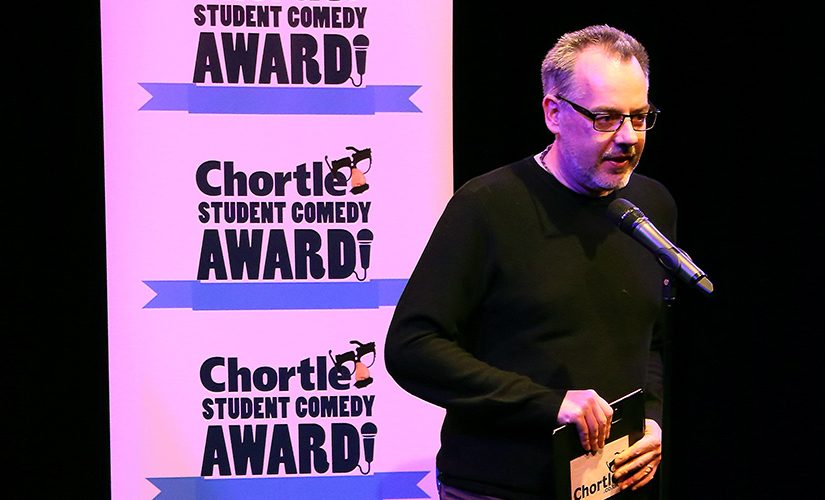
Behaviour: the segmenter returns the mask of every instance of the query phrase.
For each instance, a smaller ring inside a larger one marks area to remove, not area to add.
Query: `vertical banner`
[[[383,342],[396,301],[452,189],[451,42],[452,3],[441,0],[284,0],[203,4],[187,0],[128,2],[101,0],[108,297],[112,493],[114,499],[407,499],[436,497],[434,460],[442,411],[406,394],[389,378],[382,360]]]

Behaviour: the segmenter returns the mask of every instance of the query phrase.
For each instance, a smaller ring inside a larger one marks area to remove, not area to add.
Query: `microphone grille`
[[[352,42],[353,46],[357,49],[365,49],[369,47],[370,42],[368,37],[362,34],[359,34],[354,37]]]
[[[640,209],[624,198],[617,198],[608,205],[607,210],[608,217],[616,223],[624,232],[632,232],[634,225],[641,219],[646,218],[644,214]]]
[[[357,236],[356,234],[356,239],[360,242],[372,241],[374,236],[371,230],[365,228],[358,231]]]

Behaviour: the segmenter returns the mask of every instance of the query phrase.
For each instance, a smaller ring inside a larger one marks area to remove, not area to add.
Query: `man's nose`
[[[620,127],[615,133],[615,141],[622,144],[628,144],[632,145],[638,143],[640,134],[645,132],[640,132],[633,129],[631,121],[629,118],[625,118]]]

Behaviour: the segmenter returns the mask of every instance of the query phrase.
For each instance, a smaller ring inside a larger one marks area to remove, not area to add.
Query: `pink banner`
[[[395,303],[452,189],[451,1],[316,0],[246,1],[224,4],[149,1],[128,3],[101,0],[106,194],[112,495],[117,499],[185,498],[396,499],[436,497],[434,463],[442,411],[404,393],[387,374],[382,361],[383,341]]]

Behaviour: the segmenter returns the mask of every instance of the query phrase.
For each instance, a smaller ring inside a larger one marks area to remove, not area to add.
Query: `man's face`
[[[633,130],[629,119],[625,119],[620,129],[614,132],[601,132],[594,130],[592,120],[579,113],[567,102],[547,96],[545,100],[545,115],[548,127],[557,136],[554,145],[555,174],[561,177],[560,181],[575,191],[585,194],[601,196],[626,185],[633,170],[637,166],[645,144],[646,132]],[[581,52],[574,70],[574,95],[565,97],[595,113],[601,112],[638,113],[647,111],[649,107],[647,98],[648,82],[637,60],[622,61],[603,52],[600,48],[593,47]]]

